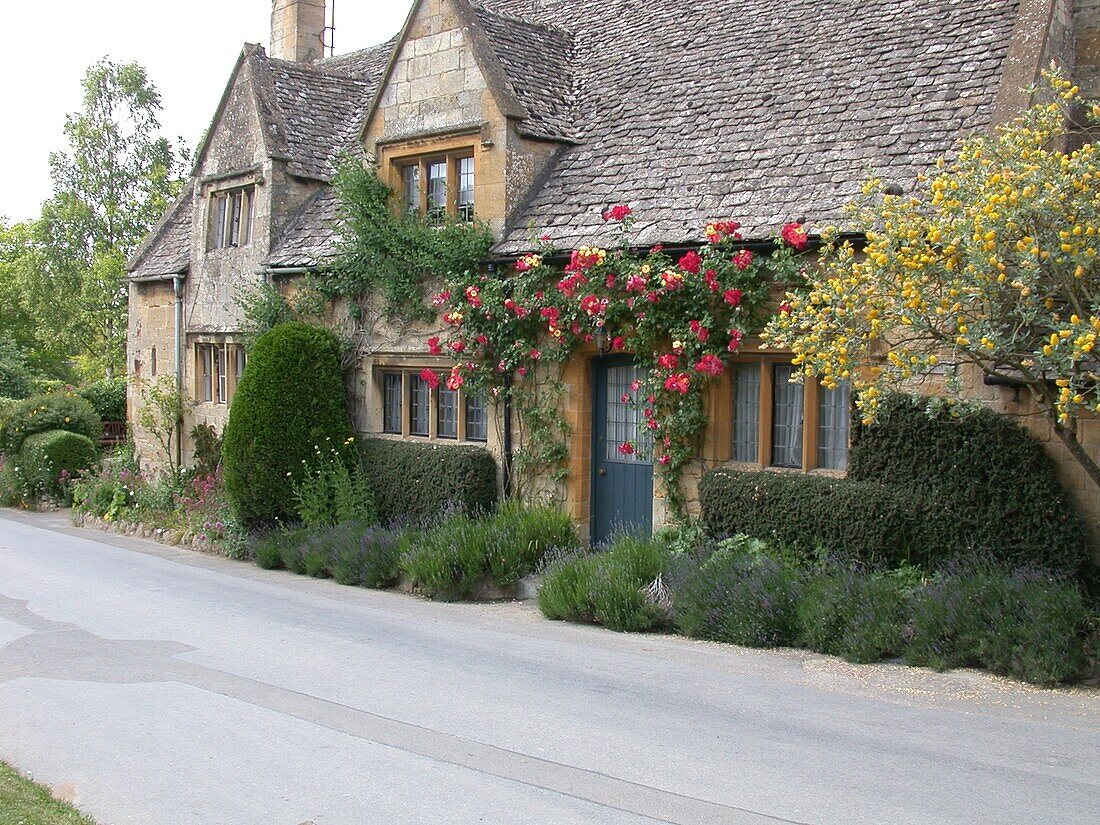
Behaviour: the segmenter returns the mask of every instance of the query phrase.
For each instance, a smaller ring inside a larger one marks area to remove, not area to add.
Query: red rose
[[[427,339],[427,345],[429,350],[432,355],[437,355],[441,354],[442,350],[440,343],[440,338],[437,336],[432,336]]]
[[[631,442],[624,442],[618,446],[618,450],[620,454],[625,455],[631,455],[635,453],[635,448]]]
[[[456,391],[463,385],[464,381],[463,377],[460,374],[460,366],[456,366],[452,368],[451,373],[446,382],[446,385],[449,390]]]
[[[451,343],[450,347],[454,353],[458,354],[463,352],[466,348],[466,344],[460,340]]]
[[[623,349],[624,345],[624,340],[622,336],[615,336],[612,340],[611,345],[612,351],[619,351]]]
[[[443,291],[433,298],[433,306],[439,308],[445,304],[449,300],[451,293],[448,291]]]
[[[742,292],[738,289],[732,288],[726,290],[723,294],[723,299],[730,307],[737,307],[740,303],[742,296]]]
[[[665,466],[669,464],[670,460],[670,456],[667,454],[663,454],[658,457],[658,462],[661,466]]]
[[[784,225],[780,231],[780,235],[783,241],[797,251],[801,251],[807,246],[808,240],[807,234],[801,223],[793,222]]]
[[[678,266],[684,271],[693,274],[698,274],[700,269],[701,259],[699,255],[694,251],[689,251],[682,256],[678,262]]]
[[[431,369],[425,368],[420,373],[420,377],[433,390],[438,389],[440,382],[439,376],[433,371]]]
[[[742,338],[742,334],[740,330],[735,330],[730,331],[730,338],[728,346],[728,351],[735,352],[739,349]]]
[[[465,296],[467,301],[472,307],[477,308],[481,307],[482,303],[479,294],[478,288],[474,286],[468,286],[465,291]]]
[[[664,389],[677,392],[683,395],[689,391],[690,383],[690,376],[686,373],[673,373],[664,381]]]
[[[662,355],[657,359],[657,363],[662,369],[673,370],[678,366],[678,356],[673,353],[667,353]]]
[[[621,222],[632,213],[632,209],[627,205],[623,204],[611,207],[603,212],[602,215],[604,222],[611,221]]]
[[[537,349],[531,349],[528,355],[530,360],[539,360],[541,357],[541,352]]]
[[[754,254],[751,250],[743,249],[736,252],[730,260],[739,271],[743,271],[751,264],[754,259]]]
[[[707,374],[713,376],[720,376],[724,370],[724,366],[721,360],[716,356],[712,354],[706,354],[695,364],[694,368],[696,372]]]

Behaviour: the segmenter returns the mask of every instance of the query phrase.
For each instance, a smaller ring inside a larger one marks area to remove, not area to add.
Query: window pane
[[[218,403],[223,404],[227,403],[227,383],[226,360],[226,350],[224,346],[220,345],[213,348],[215,365],[217,400]]]
[[[410,376],[410,434],[418,436],[429,436],[430,412],[429,408],[430,394],[430,386],[418,376]]]
[[[821,386],[819,393],[819,411],[818,466],[827,469],[843,470],[847,468],[850,411],[850,389],[847,382],[840,382],[835,389],[831,390]]]
[[[790,378],[795,374],[795,367],[788,365],[775,365],[773,376],[773,446],[772,465],[780,467],[802,467],[803,398],[804,390],[802,384],[790,384]]]
[[[605,458],[610,461],[651,463],[652,440],[643,410],[635,401],[631,386],[634,381],[644,379],[645,372],[636,366],[620,366],[607,368],[606,438]],[[624,455],[618,448],[629,441],[636,449],[632,454]]]
[[[214,248],[222,248],[226,246],[227,205],[228,201],[226,196],[223,195],[214,197]]]
[[[465,402],[466,430],[466,439],[470,441],[487,441],[488,419],[485,398],[480,395],[471,394],[466,396]]]
[[[472,157],[458,159],[458,218],[463,221],[472,221],[474,217],[474,161]]]
[[[157,355],[157,349],[154,345],[151,350],[150,365],[152,377],[157,377],[158,370]]]
[[[390,434],[402,434],[402,376],[397,373],[385,373],[383,377],[383,432]]]
[[[250,245],[252,238],[253,206],[254,194],[254,189],[250,188],[244,191],[244,205],[243,224],[241,232],[241,245]]]
[[[420,209],[420,165],[403,166],[402,173],[402,197],[405,210],[409,213],[419,213]]]
[[[243,201],[243,193],[239,191],[231,195],[231,210],[229,241],[229,246],[240,246],[240,236]]]
[[[201,365],[202,385],[202,400],[209,403],[213,398],[212,375],[212,347],[205,345],[200,345],[198,349],[199,360]]]
[[[458,437],[458,392],[449,389],[441,385],[437,391],[437,437],[453,439]]]
[[[733,450],[733,457],[735,461],[755,463],[759,461],[759,446],[760,364],[735,364],[733,369],[734,383]]]
[[[429,165],[428,188],[428,218],[432,221],[441,221],[446,214],[447,198],[447,166],[446,161],[434,162]]]
[[[239,382],[244,373],[246,362],[245,350],[243,346],[239,346],[235,348],[235,362],[236,378],[239,384]]]

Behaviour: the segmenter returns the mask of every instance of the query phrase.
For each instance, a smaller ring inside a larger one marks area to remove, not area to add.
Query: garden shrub
[[[55,430],[34,434],[25,439],[20,454],[22,471],[27,482],[38,494],[59,495],[66,494],[68,480],[93,466],[97,457],[97,447],[87,436],[61,430]]]
[[[837,569],[808,576],[797,603],[797,644],[811,650],[840,656],[852,662],[872,662],[901,654],[906,616],[906,601],[902,584],[897,577],[868,574],[853,570]]]
[[[101,420],[89,402],[74,394],[57,393],[48,395],[36,395],[19,402],[9,413],[0,432],[0,450],[12,456],[21,450],[24,440],[30,436],[54,430],[62,430],[82,435],[97,444],[102,434]]]
[[[211,476],[218,472],[221,466],[222,454],[222,437],[212,425],[200,423],[193,426],[189,434],[192,442],[193,472],[196,476]]]
[[[414,523],[430,521],[449,506],[457,506],[471,515],[491,512],[497,502],[497,467],[492,455],[484,448],[420,444],[380,439],[366,439],[363,445],[363,462],[372,485],[378,517],[383,523],[402,521]]]
[[[911,513],[911,493],[871,481],[857,482],[852,480],[794,473],[716,470],[703,475],[699,489],[703,523],[708,534],[717,538],[745,534],[788,548],[809,561],[823,555],[837,560],[854,561],[873,566],[893,566],[902,561],[922,561],[920,550],[913,543],[918,527]]]
[[[536,571],[549,549],[564,551],[580,548],[580,541],[570,518],[562,509],[545,504],[528,506],[515,502],[509,502],[502,505],[499,510],[487,523],[486,559],[488,575],[498,587],[504,587]]]
[[[940,669],[976,666],[1038,684],[1053,684],[1077,678],[1085,665],[1083,630],[1088,617],[1079,588],[1071,582],[1059,580],[1039,571],[1010,571],[1002,569],[981,569],[940,576],[913,597],[911,609],[911,636],[905,655],[908,663]]]
[[[605,550],[589,555],[566,555],[547,566],[538,594],[539,608],[547,618],[579,622],[595,622],[617,631],[643,631],[653,629],[663,621],[664,611],[644,591],[660,578],[669,561],[668,553],[659,541],[625,534],[616,538]]]
[[[927,559],[947,558],[962,552],[988,557],[1012,566],[1041,566],[1054,571],[1079,575],[1090,556],[1081,517],[1057,477],[1054,464],[1040,442],[1009,417],[983,407],[974,407],[933,399],[896,394],[883,400],[874,424],[854,428],[849,474],[852,479],[877,482],[907,491],[920,513],[920,544]]]
[[[24,476],[17,456],[5,456],[0,453],[0,506],[10,507],[25,506],[32,497],[30,489]]]
[[[331,547],[330,553],[332,577],[340,584],[378,589],[392,586],[397,582],[400,572],[400,560],[408,544],[408,537],[404,532],[361,523],[347,523],[331,528],[329,532]]]
[[[105,379],[77,389],[77,394],[91,404],[102,421],[108,421],[117,422],[126,421],[126,409],[127,391],[125,379]]]
[[[802,577],[798,570],[783,560],[761,552],[760,547],[738,536],[733,541],[720,543],[719,548],[687,574],[673,592],[673,614],[676,630],[690,636],[754,647],[769,647],[793,644],[797,627],[797,609]]]
[[[485,523],[474,520],[462,513],[446,516],[440,524],[414,537],[407,553],[402,560],[402,569],[412,583],[427,597],[446,600],[456,600],[469,598],[478,582],[484,577],[487,562],[488,530]]]
[[[297,321],[277,326],[260,337],[253,348],[248,368],[240,381],[224,432],[223,463],[226,487],[238,517],[248,528],[292,519],[294,514],[293,483],[320,444],[344,444],[352,435],[346,404],[340,345],[332,332]]]
[[[0,396],[0,432],[2,432],[5,423],[10,413],[18,404],[19,400],[3,396]]]
[[[340,449],[330,446],[326,449],[317,448],[313,457],[303,468],[299,479],[292,482],[295,510],[300,521],[307,526],[315,527],[328,526],[350,521],[371,523],[377,520],[373,497],[355,452],[353,439],[349,439]]]

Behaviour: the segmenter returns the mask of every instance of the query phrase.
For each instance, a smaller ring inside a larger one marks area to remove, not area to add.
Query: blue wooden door
[[[593,360],[593,449],[591,491],[591,540],[594,545],[605,542],[616,533],[625,531],[649,534],[652,530],[653,468],[649,452],[650,441],[642,410],[633,401],[632,384],[643,376],[630,357],[615,356]],[[633,454],[624,454],[620,447],[627,442],[636,448]]]

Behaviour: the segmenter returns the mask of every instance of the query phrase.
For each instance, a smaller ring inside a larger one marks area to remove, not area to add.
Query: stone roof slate
[[[336,237],[339,220],[339,200],[334,190],[329,186],[325,186],[309,198],[292,218],[266,263],[273,268],[312,267],[328,262],[335,256],[337,250]]]
[[[177,200],[161,220],[135,254],[129,265],[131,279],[152,278],[186,273],[189,267],[193,212],[193,184],[188,184]]]
[[[472,7],[518,99],[529,114],[519,125],[520,133],[529,137],[551,140],[574,141],[577,135],[573,65],[574,61],[573,37],[560,29],[494,13],[478,6]]]
[[[815,225],[840,220],[842,206],[871,170],[905,187],[961,136],[988,125],[1018,5],[1017,0],[745,0],[605,0],[585,4],[572,0],[477,0],[494,13],[520,17],[573,33],[577,122],[581,144],[567,150],[541,190],[517,218],[496,251],[515,254],[528,248],[531,223],[562,249],[586,242],[611,243],[611,232],[599,217],[606,205],[626,201],[635,209],[639,244],[702,240],[702,224],[717,217],[741,220],[749,237],[767,238],[781,223],[804,216]]]

